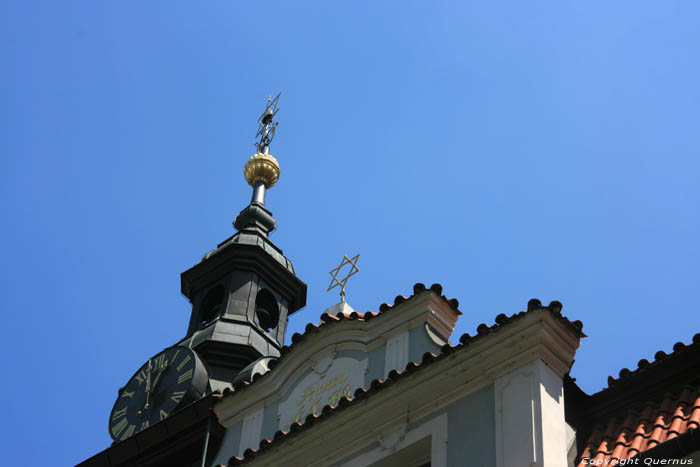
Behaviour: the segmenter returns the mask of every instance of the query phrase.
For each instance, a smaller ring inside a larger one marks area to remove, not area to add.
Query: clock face
[[[208,379],[204,366],[194,352],[187,347],[175,346],[165,350],[148,360],[136,373],[120,391],[109,418],[109,435],[116,441],[122,441],[164,419],[178,409],[203,396],[206,390]]]

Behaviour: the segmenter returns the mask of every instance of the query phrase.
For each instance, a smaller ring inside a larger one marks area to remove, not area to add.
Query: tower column
[[[264,206],[265,204],[265,187],[264,183],[260,182],[255,185],[251,202],[253,204],[258,204]]]

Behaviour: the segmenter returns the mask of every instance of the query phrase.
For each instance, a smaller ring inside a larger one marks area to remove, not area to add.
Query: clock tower
[[[305,306],[307,287],[295,274],[292,264],[268,237],[276,226],[274,217],[265,205],[265,194],[280,178],[280,166],[268,149],[274,135],[278,96],[270,100],[259,121],[257,152],[245,163],[244,176],[253,189],[252,201],[235,217],[234,226],[237,232],[204,256],[200,262],[181,274],[181,289],[192,305],[192,312],[185,338],[146,360],[120,390],[108,420],[109,432],[114,441],[113,446],[86,461],[81,465],[100,467],[106,466],[207,465],[220,447],[225,431],[212,409],[223,391],[242,379],[248,380],[254,372],[266,370],[269,359],[280,356],[289,315]]]
[[[211,390],[224,390],[244,368],[265,357],[278,357],[283,346],[288,317],[306,304],[307,285],[296,276],[291,261],[285,257],[282,250],[269,240],[269,235],[276,227],[275,219],[265,205],[265,194],[280,178],[280,166],[269,150],[277,123],[274,119],[279,95],[274,100],[269,99],[267,107],[259,120],[257,151],[245,164],[244,176],[253,189],[252,201],[238,215],[233,224],[237,232],[206,254],[200,262],[181,274],[181,291],[192,304],[192,311],[186,336],[179,344],[193,349],[207,367]]]

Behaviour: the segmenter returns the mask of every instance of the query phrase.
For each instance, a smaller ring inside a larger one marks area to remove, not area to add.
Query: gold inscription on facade
[[[327,382],[309,385],[302,393],[296,403],[298,410],[292,422],[303,423],[304,417],[310,414],[319,412],[325,404],[336,405],[341,398],[346,396],[351,397],[351,388],[350,384],[343,385],[348,379],[348,374],[346,373],[334,377]],[[323,396],[328,393],[327,397]]]
[[[347,373],[336,376],[324,384],[316,384],[308,386],[302,393],[301,397],[296,401],[297,407],[316,398],[321,394],[332,389],[346,381],[348,377]]]

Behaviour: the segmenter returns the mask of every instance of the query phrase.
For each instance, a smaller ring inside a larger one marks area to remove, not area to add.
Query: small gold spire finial
[[[247,162],[244,167],[244,175],[249,185],[255,188],[259,183],[263,183],[266,188],[270,188],[278,181],[281,172],[279,164],[275,158],[269,154],[259,153],[255,153]]]
[[[339,266],[329,272],[332,278],[331,282],[327,290],[328,291],[338,286],[342,289],[340,293],[341,298],[341,302],[345,302],[345,287],[348,279],[359,271],[359,269],[356,265],[360,255],[358,254],[352,258],[349,258],[345,255]],[[343,278],[339,280],[337,276],[342,268],[349,263],[350,267],[350,272]]]

